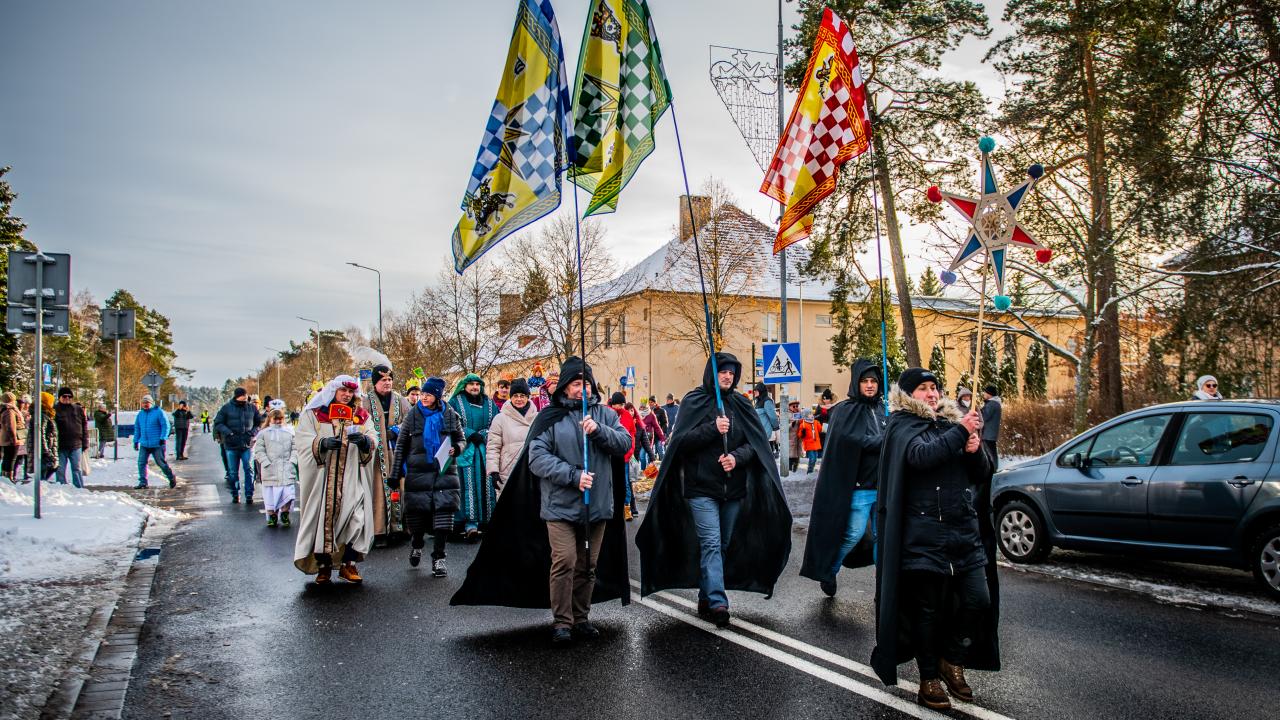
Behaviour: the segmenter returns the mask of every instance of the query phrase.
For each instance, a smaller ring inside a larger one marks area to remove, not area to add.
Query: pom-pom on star
[[[940,278],[945,285],[955,282],[955,270],[982,250],[985,254],[984,263],[992,265],[996,286],[995,306],[1002,311],[1009,307],[1009,299],[1002,293],[1005,274],[1005,258],[1008,247],[1022,247],[1036,250],[1036,260],[1041,263],[1049,262],[1051,251],[1032,237],[1017,221],[1017,209],[1033,187],[1044,175],[1044,167],[1037,163],[1027,169],[1028,179],[1007,193],[999,192],[989,155],[996,148],[994,139],[984,136],[978,143],[981,154],[981,166],[979,184],[982,189],[981,198],[974,199],[952,194],[933,186],[926,191],[927,198],[934,203],[946,202],[965,216],[971,225],[969,237]]]

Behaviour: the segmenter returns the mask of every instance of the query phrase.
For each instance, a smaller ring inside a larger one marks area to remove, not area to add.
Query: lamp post
[[[264,346],[264,348],[276,353],[277,355],[275,363],[276,367],[277,385],[277,397],[283,399],[282,394],[281,373],[281,364],[280,360],[284,352],[274,348]]]
[[[378,292],[378,316],[379,350],[385,353],[385,347],[383,335],[382,304],[381,273],[377,269],[359,264],[354,262],[348,262],[347,264],[354,267],[364,269],[375,272],[377,276]]]
[[[321,369],[320,364],[321,360],[320,341],[320,323],[316,320],[311,319],[300,316],[295,316],[299,319],[310,323],[314,323],[316,327],[315,331],[316,335],[316,373],[315,377],[318,382],[321,378]]]

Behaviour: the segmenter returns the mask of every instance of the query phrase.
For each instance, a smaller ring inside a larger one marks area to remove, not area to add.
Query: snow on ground
[[[137,482],[137,454],[129,440],[122,440],[119,445],[119,459],[114,461],[115,453],[111,444],[106,445],[104,458],[95,458],[90,461],[90,474],[84,477],[85,485],[93,486],[133,487]],[[153,460],[148,463],[148,481],[152,484],[167,482]],[[180,467],[175,462],[171,445],[165,459],[172,469],[181,476]]]

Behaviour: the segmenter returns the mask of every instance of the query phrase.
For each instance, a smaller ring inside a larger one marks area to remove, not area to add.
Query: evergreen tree
[[[521,305],[525,314],[532,312],[544,304],[552,296],[552,290],[546,273],[539,264],[533,264],[526,268],[524,285],[521,294]]]
[[[35,247],[22,237],[27,225],[20,219],[12,215],[11,211],[16,195],[8,183],[2,177],[11,169],[6,166],[0,168],[0,296],[8,297],[7,279],[8,275],[8,251],[13,250],[31,250]],[[25,365],[18,359],[19,347],[19,336],[0,332],[0,389],[12,391],[19,395],[23,394],[30,381],[21,370]]]
[[[980,362],[980,381],[983,387],[989,384],[995,384],[999,389],[1000,383],[1000,370],[997,358],[997,352],[989,334],[984,334]],[[982,388],[973,388],[975,395],[979,394]]]
[[[1012,273],[1010,284],[1009,295],[1013,307],[1026,307],[1027,295],[1026,279],[1023,273],[1019,272]]]
[[[885,324],[885,338],[890,339],[888,365],[889,378],[897,378],[905,368],[905,349],[897,331],[895,319],[886,304],[891,301],[886,290],[883,297],[880,291],[880,281],[873,281],[857,323],[853,340],[854,353],[845,364],[851,364],[852,360],[858,358],[869,359],[878,364],[882,362],[881,326],[882,316]]]
[[[1004,342],[1003,356],[999,371],[999,381],[1002,397],[1015,397],[1019,394],[1018,381],[1018,373],[1016,347],[1016,335],[1006,334]]]
[[[941,295],[942,291],[941,283],[931,267],[926,267],[926,269],[919,279],[917,290],[918,296],[931,297],[935,297]]]
[[[935,344],[932,349],[929,361],[928,369],[937,377],[939,388],[945,390],[947,386],[946,379],[946,365],[945,354],[940,344]]]
[[[1039,342],[1033,342],[1027,354],[1023,376],[1023,383],[1026,397],[1030,399],[1043,400],[1047,395],[1047,356],[1043,344]]]
[[[830,294],[831,302],[832,325],[836,329],[831,341],[832,358],[836,366],[849,367],[857,356],[854,348],[852,314],[848,300],[853,278],[847,274],[836,278],[833,289]]]

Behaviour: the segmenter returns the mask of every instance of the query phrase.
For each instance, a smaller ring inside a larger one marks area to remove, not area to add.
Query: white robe
[[[344,438],[343,449],[320,456],[319,440],[337,435],[337,430],[333,424],[318,422],[315,410],[306,410],[301,417],[295,433],[294,444],[298,459],[299,496],[301,507],[294,557],[294,565],[307,574],[318,573],[320,566],[316,553],[329,554],[334,565],[341,563],[345,550],[349,547],[362,559],[372,546],[374,531],[373,503],[369,481],[378,435],[369,419],[359,425],[360,432],[370,439],[370,453],[361,453]],[[337,467],[338,458],[329,455],[346,456],[342,468]],[[332,458],[332,479],[329,462]]]

